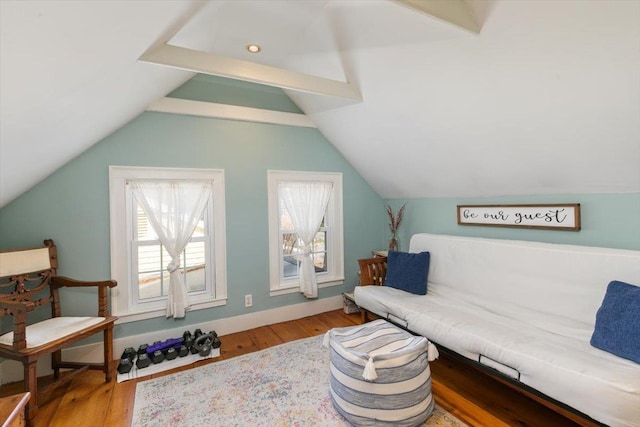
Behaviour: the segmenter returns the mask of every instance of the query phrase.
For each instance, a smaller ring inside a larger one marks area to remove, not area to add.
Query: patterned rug
[[[349,426],[346,420],[335,411],[328,393],[329,383],[329,350],[322,346],[322,335],[280,345],[260,351],[138,383],[136,389],[132,426],[217,426],[221,427],[276,426]],[[466,425],[436,405],[433,415],[422,426],[457,427]]]

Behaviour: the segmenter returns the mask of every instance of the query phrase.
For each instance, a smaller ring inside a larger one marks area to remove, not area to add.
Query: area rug
[[[319,336],[291,342],[260,351],[138,383],[136,389],[132,426],[191,426],[248,427],[258,426],[273,427],[334,426],[338,427],[350,425],[333,407],[329,394],[329,350],[322,346],[323,337]],[[422,426],[459,427],[466,425],[437,405],[433,414]]]

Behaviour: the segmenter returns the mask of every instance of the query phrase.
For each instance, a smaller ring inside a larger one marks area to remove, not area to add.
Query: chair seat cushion
[[[41,346],[66,336],[71,335],[86,328],[93,326],[105,320],[105,317],[55,317],[30,325],[26,327],[27,348],[32,348]],[[13,346],[13,331],[0,336],[0,344]]]

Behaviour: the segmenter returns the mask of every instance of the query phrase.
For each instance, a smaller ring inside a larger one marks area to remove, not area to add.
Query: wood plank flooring
[[[577,425],[540,404],[517,393],[510,388],[464,365],[452,358],[442,355],[440,359],[432,363],[433,392],[437,403],[472,426],[497,426],[573,427]],[[35,427],[126,427],[131,425],[136,382],[168,374],[164,373],[118,384],[115,380],[105,384],[103,373],[96,371],[87,371],[46,397],[35,420]],[[196,363],[196,366],[230,358],[294,340],[322,334],[334,327],[349,326],[360,323],[360,314],[345,315],[341,309],[292,321],[275,324],[221,337],[221,358]],[[0,398],[22,392],[22,382],[0,386]],[[183,367],[170,372],[191,368]]]

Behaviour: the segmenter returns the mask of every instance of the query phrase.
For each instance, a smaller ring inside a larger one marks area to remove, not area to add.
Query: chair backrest
[[[375,258],[359,259],[358,261],[360,269],[360,285],[384,285],[386,274],[387,257],[373,257]]]
[[[58,264],[56,247],[52,240],[45,240],[43,247],[0,252],[0,317],[7,316],[12,317],[12,329],[0,335],[0,357],[23,362],[24,388],[31,394],[31,398],[27,404],[25,417],[28,425],[32,425],[38,410],[38,395],[37,367],[40,356],[50,356],[53,373],[53,383],[47,384],[46,389],[51,389],[56,384],[68,382],[87,369],[101,369],[105,374],[105,381],[110,382],[114,370],[113,361],[113,327],[117,317],[108,315],[108,289],[118,285],[112,280],[87,282],[63,277],[57,275]],[[62,318],[59,288],[96,287],[98,295],[98,316]],[[79,361],[65,360],[62,349],[99,332],[103,334],[103,362],[99,364]],[[36,308],[47,304],[51,310],[51,318],[32,322],[27,322],[27,315]],[[61,376],[60,369],[72,369]]]
[[[44,240],[44,247],[15,250],[0,252],[0,301],[7,302],[18,302],[25,303],[32,309],[39,306],[51,303],[53,299],[52,295],[42,298],[34,298],[39,294],[50,285],[52,277],[56,275],[57,267],[57,250],[52,240]],[[12,314],[10,309],[6,308],[0,311],[0,317],[8,314]]]

